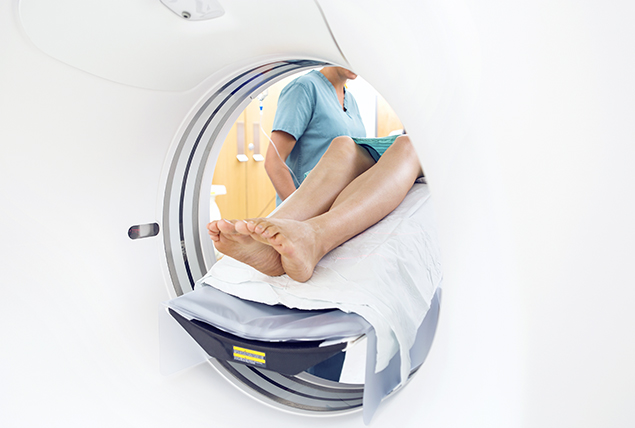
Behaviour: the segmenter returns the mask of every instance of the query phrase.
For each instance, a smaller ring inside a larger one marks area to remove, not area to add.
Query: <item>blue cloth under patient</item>
[[[359,138],[353,137],[353,141],[357,144],[365,148],[373,158],[376,163],[379,159],[385,152],[394,142],[399,135],[394,135],[392,136],[376,138]]]

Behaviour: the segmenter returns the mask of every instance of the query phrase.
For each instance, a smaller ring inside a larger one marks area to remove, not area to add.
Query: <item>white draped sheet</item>
[[[319,262],[311,279],[304,283],[296,282],[286,275],[275,277],[267,276],[244,264],[226,256],[216,263],[205,277],[197,283],[197,288],[211,286],[242,299],[273,305],[280,304],[288,307],[308,310],[336,308],[344,312],[359,314],[374,328],[377,340],[375,372],[379,372],[384,369],[395,354],[399,353],[401,362],[401,384],[407,379],[411,366],[409,352],[415,340],[417,330],[429,309],[433,297],[442,280],[440,254],[428,184],[416,182],[400,206],[377,224],[330,252]]]

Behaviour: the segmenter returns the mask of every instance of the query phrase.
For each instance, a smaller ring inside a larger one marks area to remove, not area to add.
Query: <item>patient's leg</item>
[[[373,165],[374,161],[367,151],[359,146],[349,137],[336,137],[325,154],[294,195],[277,211],[273,214],[272,218],[304,220],[323,213],[329,209],[341,191],[357,177]],[[220,252],[250,265],[263,273],[270,275],[280,275],[284,273],[280,260],[280,255],[268,244],[252,239],[241,221],[218,220],[208,224],[208,230],[216,248]],[[242,228],[243,234],[238,234],[235,227]]]
[[[341,191],[355,179],[376,163],[366,150],[358,145],[350,137],[342,136],[334,139],[316,166],[305,179],[300,187],[286,203],[279,208],[271,217],[284,219],[305,220],[324,213],[329,210]]]
[[[281,256],[281,262],[286,273],[292,278],[298,281],[305,281],[310,278],[317,263],[329,251],[375,224],[395,209],[401,202],[416,179],[423,174],[416,154],[408,138],[404,136],[398,138],[380,159],[378,163],[346,186],[335,200],[329,211],[305,221],[275,218],[250,220],[237,226],[236,231],[240,233],[249,234],[255,239],[272,246]]]
[[[227,220],[212,221],[208,225],[208,231],[216,249],[220,252],[231,257],[248,264],[261,272],[271,276],[275,276],[285,274],[280,259],[280,254],[271,247],[254,240],[249,236],[237,233],[235,229],[234,223]]]

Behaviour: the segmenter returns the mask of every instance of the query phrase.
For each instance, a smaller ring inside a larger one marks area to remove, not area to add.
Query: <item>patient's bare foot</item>
[[[318,237],[317,233],[309,223],[292,220],[266,218],[250,219],[235,228],[238,233],[249,234],[253,239],[269,245],[279,253],[281,258],[281,263],[286,273],[293,279],[300,282],[304,282],[311,278],[315,267],[323,255],[316,244]]]
[[[208,223],[208,231],[216,249],[220,252],[233,258],[249,265],[266,275],[275,276],[281,275],[285,273],[281,263],[280,256],[272,247],[261,242],[254,240],[248,235],[237,233],[235,229],[235,223],[227,220],[219,220]]]

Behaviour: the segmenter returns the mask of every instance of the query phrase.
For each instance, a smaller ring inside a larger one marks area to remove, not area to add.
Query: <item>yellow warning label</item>
[[[262,366],[266,366],[266,355],[264,352],[252,350],[236,346],[233,346],[233,352],[234,360],[236,360],[247,363]]]

